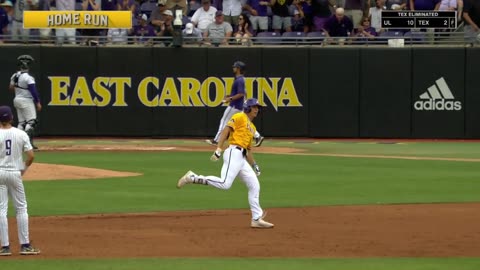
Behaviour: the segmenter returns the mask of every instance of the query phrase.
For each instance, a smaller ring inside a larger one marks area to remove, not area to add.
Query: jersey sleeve
[[[242,116],[241,118],[241,113],[236,113],[238,114],[234,114],[230,120],[228,121],[227,126],[231,127],[234,130],[236,130],[238,126],[240,126],[243,120]]]
[[[32,76],[28,76],[26,81],[27,83],[27,85],[35,84],[35,80]]]

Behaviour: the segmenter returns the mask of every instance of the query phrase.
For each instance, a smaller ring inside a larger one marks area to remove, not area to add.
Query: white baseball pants
[[[27,204],[24,187],[20,171],[4,171],[0,170],[0,234],[1,246],[9,246],[8,222],[7,218],[8,204],[8,194],[12,200],[16,213],[19,243],[21,244],[29,244],[29,225],[27,208]]]
[[[32,99],[24,98],[18,98],[16,97],[13,102],[17,112],[18,118],[18,128],[26,131],[30,129],[31,127],[27,124],[26,123],[30,120],[36,119],[37,117],[35,104],[34,104]]]
[[[248,188],[248,199],[252,215],[252,219],[258,219],[262,217],[263,211],[259,204],[260,186],[257,176],[243,154],[241,150],[234,145],[230,145],[225,151],[223,155],[223,164],[221,172],[221,177],[213,176],[204,176],[200,175],[196,177],[199,179],[203,179],[207,181],[208,185],[221,189],[228,190],[231,186],[238,175]]]

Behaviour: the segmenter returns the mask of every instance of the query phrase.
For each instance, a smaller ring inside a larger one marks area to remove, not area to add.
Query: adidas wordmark
[[[415,110],[433,110],[442,111],[444,110],[453,111],[451,110],[458,111],[462,109],[462,105],[460,101],[456,101],[453,95],[444,78],[442,77],[436,81],[436,83],[428,88],[426,92],[420,95],[420,100],[416,101],[414,105]]]

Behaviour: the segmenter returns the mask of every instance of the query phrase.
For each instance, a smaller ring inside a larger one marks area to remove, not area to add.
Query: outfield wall
[[[235,60],[242,60],[249,66],[246,75],[248,97],[256,97],[268,107],[255,122],[264,136],[291,137],[401,138],[480,138],[480,92],[478,80],[480,76],[480,48],[474,48],[302,48],[140,48],[19,46],[21,47],[2,47],[0,55],[1,64],[0,81],[4,83],[4,91],[0,91],[1,103],[12,105],[13,94],[8,92],[7,84],[16,67],[16,56],[29,53],[37,60],[32,69],[40,92],[43,108],[40,114],[39,135],[80,136],[211,136],[215,134],[224,109],[221,105],[222,98],[229,90],[233,81],[231,65]]]

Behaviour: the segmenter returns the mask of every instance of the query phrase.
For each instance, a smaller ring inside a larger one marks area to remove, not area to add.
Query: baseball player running
[[[236,61],[233,65],[233,72],[235,76],[234,82],[232,86],[231,94],[224,99],[222,103],[230,103],[225,110],[223,115],[220,121],[219,128],[217,133],[213,140],[207,138],[206,142],[212,145],[218,145],[220,135],[227,123],[235,113],[241,112],[244,101],[245,93],[245,87],[244,72],[246,67],[245,63],[240,61]],[[256,131],[254,137],[255,141],[254,147],[260,147],[264,139],[265,138]]]
[[[18,119],[18,128],[25,131],[29,137],[34,150],[38,149],[33,143],[33,139],[35,128],[38,122],[36,111],[41,111],[42,108],[36,87],[35,80],[29,73],[29,66],[34,60],[32,56],[28,55],[22,55],[17,58],[19,67],[19,71],[13,74],[11,78],[9,89],[15,93],[14,104],[17,111]]]
[[[30,243],[29,236],[29,225],[26,196],[22,179],[23,175],[34,160],[34,153],[28,135],[23,131],[12,126],[13,114],[9,106],[0,106],[0,237],[1,243],[0,256],[8,256],[12,254],[9,245],[8,222],[7,218],[8,202],[8,198],[7,194],[9,194],[15,208],[16,214],[19,241],[21,245],[20,255],[35,255],[41,253],[38,249],[33,247]],[[23,154],[25,152],[27,157],[25,163],[23,160]]]
[[[256,129],[252,121],[257,115],[261,106],[256,99],[252,98],[247,100],[243,106],[244,112],[234,114],[223,130],[218,141],[220,146],[228,139],[229,145],[223,154],[223,165],[221,171],[221,177],[198,175],[189,170],[177,183],[177,188],[180,188],[187,184],[196,184],[209,185],[221,189],[227,190],[232,186],[233,182],[238,175],[248,188],[248,199],[252,215],[251,228],[273,228],[275,225],[264,220],[265,213],[260,206],[259,200],[260,186],[257,176],[260,176],[260,169],[254,159],[251,149],[253,139]],[[218,147],[210,158],[213,161],[217,161],[220,157],[222,152],[222,148]]]

